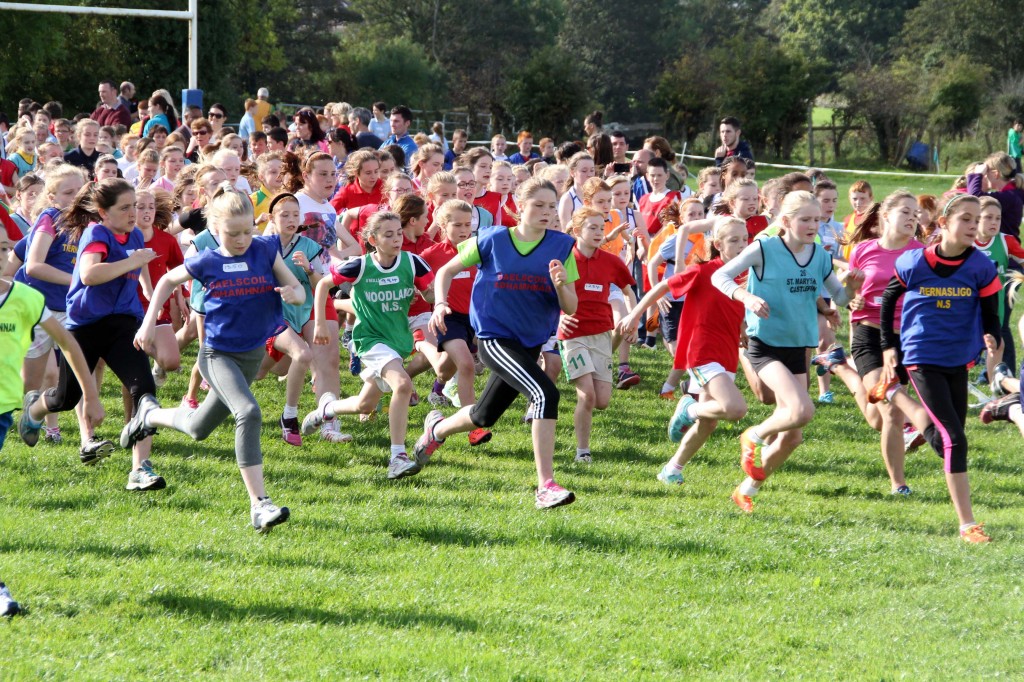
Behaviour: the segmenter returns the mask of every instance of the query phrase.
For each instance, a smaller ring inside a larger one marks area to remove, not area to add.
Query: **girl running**
[[[250,499],[250,516],[253,527],[262,534],[289,519],[289,508],[275,506],[265,492],[260,434],[262,417],[260,407],[249,387],[259,369],[267,339],[283,327],[282,301],[294,305],[303,303],[305,292],[281,258],[274,240],[253,237],[253,206],[247,195],[225,181],[209,205],[209,218],[221,239],[220,247],[193,255],[163,278],[152,298],[153,303],[134,341],[140,349],[154,344],[157,314],[173,290],[192,278],[202,283],[208,292],[205,302],[205,340],[199,351],[200,370],[213,388],[197,410],[184,407],[163,409],[151,394],[143,396],[135,415],[122,432],[121,443],[126,447],[162,427],[179,431],[198,441],[203,440],[230,415],[234,417],[236,458]]]
[[[61,219],[59,228],[69,242],[79,244],[70,289],[67,295],[67,316],[65,324],[80,345],[90,370],[94,370],[101,358],[130,391],[137,413],[142,396],[156,392],[146,352],[133,344],[143,315],[138,289],[141,278],[145,290],[150,291],[148,271],[143,267],[158,256],[153,250],[145,248],[142,232],[136,228],[135,190],[122,179],[108,179],[83,188]],[[46,412],[54,413],[72,410],[82,396],[83,390],[66,363],[61,362],[59,383],[41,396],[32,391],[25,401],[26,410],[31,409],[30,419],[33,423]],[[123,443],[122,447],[132,447],[132,468],[126,488],[133,491],[159,490],[167,486],[165,480],[154,472],[149,457],[151,442],[148,433],[142,433],[130,443]],[[163,301],[152,313],[155,319]]]
[[[558,205],[558,217],[563,230],[567,229],[573,213],[583,205],[581,193],[583,186],[587,180],[595,176],[595,166],[592,156],[582,151],[573,155],[568,161],[569,178],[566,183]]]
[[[634,329],[645,311],[668,292],[688,300],[682,312],[674,368],[687,370],[700,388],[699,402],[684,393],[669,424],[669,438],[680,444],[675,454],[658,473],[657,477],[662,483],[680,485],[684,482],[683,467],[704,444],[716,428],[719,420],[739,421],[746,415],[747,405],[734,382],[739,360],[739,344],[744,312],[743,304],[725,297],[712,283],[712,276],[724,265],[740,254],[747,245],[747,232],[744,220],[733,217],[721,217],[716,220],[710,239],[706,241],[706,258],[667,278],[651,289],[629,315],[620,322],[619,329],[623,334]],[[737,285],[743,285],[741,274]]]
[[[302,423],[302,432],[307,435],[326,424],[338,421],[336,417],[343,414],[367,414],[373,411],[384,394],[390,390],[393,394],[389,411],[389,428],[391,439],[391,452],[387,474],[390,480],[418,474],[423,465],[408,456],[405,443],[408,426],[408,411],[413,385],[403,363],[413,350],[413,336],[409,328],[408,311],[416,290],[425,291],[433,278],[429,268],[419,256],[402,251],[404,235],[399,214],[380,211],[371,218],[363,233],[371,252],[330,267],[330,275],[319,282],[316,288],[315,314],[315,344],[326,345],[331,333],[323,315],[330,288],[345,282],[352,283],[352,302],[358,318],[352,333],[352,343],[364,366],[360,375],[364,383],[358,395],[338,400],[328,393],[321,396],[317,409],[307,414]]]
[[[836,277],[828,254],[815,243],[820,216],[820,206],[812,194],[804,190],[789,193],[781,206],[781,235],[758,240],[712,274],[712,283],[728,297],[743,303],[746,310],[747,355],[758,376],[776,396],[777,408],[767,420],[741,434],[741,467],[748,477],[733,491],[732,500],[745,512],[753,512],[752,499],[768,476],[780,467],[802,441],[802,428],[813,418],[814,406],[807,393],[807,349],[818,346],[817,307],[818,292],[825,285],[838,305],[846,305],[856,292],[862,280],[861,272],[847,271],[845,285]],[[734,280],[749,269],[746,288],[741,288]]]
[[[480,230],[477,237],[461,243],[458,256],[440,270],[435,288],[435,308],[430,324],[437,333],[447,333],[446,317],[452,312],[447,300],[454,277],[468,267],[479,266],[471,300],[470,316],[479,344],[481,358],[492,372],[477,404],[463,408],[447,419],[436,409],[426,416],[424,433],[416,443],[415,456],[417,467],[422,467],[445,439],[451,435],[493,425],[521,392],[533,402],[535,417],[531,423],[538,480],[536,508],[550,508],[572,503],[576,496],[553,481],[553,460],[559,391],[536,363],[542,347],[557,327],[559,312],[575,315],[578,303],[574,283],[578,278],[571,237],[552,227],[557,227],[557,196],[553,184],[535,177],[519,187],[520,224],[511,229],[493,227]]]
[[[959,522],[961,539],[972,543],[987,542],[991,539],[973,517],[967,473],[968,445],[964,428],[967,412],[968,369],[983,348],[996,352],[999,344],[999,280],[995,265],[974,247],[980,216],[980,202],[976,197],[959,194],[949,200],[939,218],[940,239],[936,245],[902,254],[896,261],[894,275],[882,296],[880,316],[884,366],[881,382],[870,391],[874,399],[905,396],[898,379],[899,351],[903,350],[903,362],[928,418],[910,417],[944,462],[946,481]],[[897,301],[904,296],[899,334],[894,330]]]
[[[511,165],[506,161],[494,161],[492,169],[490,183],[486,192],[476,199],[475,203],[488,211],[494,218],[494,225],[509,227],[515,225],[518,210],[512,193],[515,180]]]
[[[484,208],[475,204],[476,176],[470,168],[460,166],[452,170],[457,182],[457,198],[472,206],[472,232],[474,237],[480,227],[487,227],[493,224],[493,216]]]
[[[562,315],[559,323],[558,338],[566,379],[576,386],[577,403],[574,415],[574,426],[577,442],[575,461],[589,464],[592,460],[590,437],[594,409],[603,410],[609,406],[614,376],[612,360],[615,324],[609,290],[614,287],[628,298],[630,305],[636,304],[632,289],[636,282],[620,258],[602,249],[607,244],[606,217],[602,210],[584,206],[572,216],[569,233],[577,239],[573,252],[579,278],[574,282],[578,303],[576,313]],[[628,346],[635,331],[631,329],[624,344]],[[599,179],[591,178],[586,185],[596,180],[603,185]],[[623,317],[627,317],[623,301]]]

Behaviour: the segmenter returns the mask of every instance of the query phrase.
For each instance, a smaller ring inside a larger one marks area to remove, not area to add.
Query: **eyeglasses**
[[[475,181],[465,181],[457,183],[457,187],[461,189],[471,188],[475,187],[476,183]]]
[[[208,115],[209,118],[221,119],[225,116],[223,113],[215,112],[211,111]]]

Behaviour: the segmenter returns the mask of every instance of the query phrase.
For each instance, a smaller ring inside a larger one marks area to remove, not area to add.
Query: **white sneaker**
[[[126,489],[130,491],[143,491],[160,490],[166,488],[166,481],[160,476],[155,474],[151,461],[147,459],[142,462],[141,466],[130,473]]]
[[[0,616],[13,616],[21,612],[21,608],[18,603],[14,601],[8,589],[4,583],[0,582]]]
[[[442,390],[443,395],[448,398],[452,405],[457,408],[461,408],[461,401],[458,394],[458,384],[457,377],[453,377],[447,382]]]
[[[319,428],[326,423],[334,420],[334,417],[326,417],[324,408],[328,404],[336,399],[334,395],[328,392],[323,394],[318,402],[318,407],[306,415],[302,422],[301,431],[303,436],[307,436],[311,435]]]
[[[166,371],[158,364],[154,360],[154,364],[151,372],[154,380],[155,385],[158,389],[166,383],[167,377]]]
[[[327,442],[338,443],[347,443],[353,441],[353,435],[340,432],[337,421],[324,423],[320,429],[320,435],[321,439]]]
[[[279,525],[287,521],[290,516],[290,511],[288,507],[278,507],[274,505],[269,497],[265,497],[251,507],[251,519],[253,527],[260,533],[268,533],[272,530],[274,526]]]
[[[387,477],[392,480],[414,475],[420,472],[423,467],[415,460],[410,458],[407,453],[402,452],[396,455],[390,460],[387,472]]]

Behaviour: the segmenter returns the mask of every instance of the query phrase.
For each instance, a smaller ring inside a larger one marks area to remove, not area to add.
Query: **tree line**
[[[459,109],[492,115],[500,128],[529,127],[536,135],[579,136],[578,123],[589,110],[603,110],[606,122],[657,122],[673,140],[691,140],[727,113],[742,117],[745,137],[761,152],[788,158],[806,131],[809,107],[822,94],[833,98],[837,127],[868,130],[879,159],[897,163],[911,139],[957,136],[979,129],[1000,130],[1024,109],[1024,51],[1017,49],[1017,18],[1024,15],[1024,0],[984,3],[967,0],[818,0],[434,0],[203,0],[200,4],[200,83],[208,102],[223,101],[234,119],[244,98],[266,85],[276,100],[316,104],[332,101],[406,103],[421,110]],[[187,28],[183,22],[142,19],[0,12],[0,39],[8,64],[0,73],[0,108],[12,113],[21,97],[61,101],[69,111],[90,111],[95,103],[95,83],[101,78],[134,81],[144,93],[161,86],[175,93],[187,84]],[[140,6],[131,0],[78,0],[66,4]],[[155,0],[146,7],[183,10],[185,0]]]

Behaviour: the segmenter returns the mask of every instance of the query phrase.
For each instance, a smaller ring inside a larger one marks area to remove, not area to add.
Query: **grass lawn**
[[[1,679],[439,679],[644,679],[729,678],[972,679],[1018,675],[1024,664],[1021,577],[1024,518],[1021,497],[1021,439],[1012,424],[983,427],[971,416],[971,474],[976,512],[995,539],[989,546],[967,546],[959,540],[939,461],[924,448],[908,457],[909,499],[891,497],[877,441],[842,388],[835,405],[821,407],[800,449],[757,499],[755,515],[745,516],[728,499],[739,479],[737,438],[742,428],[766,416],[768,409],[755,404],[744,423],[723,426],[685,471],[686,485],[669,489],[654,476],[673,450],[663,430],[673,406],[656,396],[670,360],[665,352],[636,351],[634,364],[645,380],[630,392],[616,392],[610,410],[596,418],[593,465],[573,465],[572,392],[564,386],[555,466],[559,480],[578,494],[577,504],[547,512],[534,511],[532,454],[521,399],[498,425],[491,444],[471,449],[464,437],[454,437],[419,476],[396,483],[385,480],[386,420],[344,424],[357,438],[352,445],[328,445],[311,438],[301,450],[283,444],[275,427],[284,387],[271,379],[256,387],[264,410],[264,442],[269,490],[276,502],[292,507],[292,520],[265,537],[249,528],[247,500],[235,464],[232,427],[224,425],[202,444],[169,432],[158,434],[153,461],[170,484],[166,491],[135,495],[124,490],[130,458],[122,451],[95,469],[77,463],[77,443],[28,449],[13,436],[0,456],[0,574],[29,613],[0,625]],[[120,399],[109,380],[104,392],[109,417],[99,433],[115,439],[120,427]],[[169,405],[183,394],[185,374],[174,374],[159,395]],[[413,408],[410,446],[429,406]],[[75,442],[73,421],[63,418],[64,435]],[[345,391],[356,391],[356,381],[344,374]],[[301,409],[314,407],[307,393]]]

